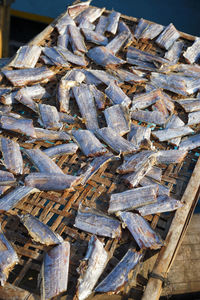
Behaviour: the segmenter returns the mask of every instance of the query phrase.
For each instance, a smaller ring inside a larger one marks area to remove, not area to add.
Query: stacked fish
[[[182,162],[188,151],[200,147],[200,135],[196,127],[200,122],[200,98],[197,92],[200,88],[200,67],[197,63],[200,55],[200,39],[198,38],[189,46],[172,24],[166,27],[140,19],[134,29],[128,26],[118,12],[105,13],[105,9],[93,7],[87,1],[68,7],[68,11],[55,24],[54,32],[57,36],[57,46],[37,45],[29,45],[21,47],[13,59],[2,69],[1,76],[0,100],[2,104],[0,109],[1,147],[4,169],[0,171],[0,194],[10,191],[0,199],[0,211],[6,212],[16,207],[19,201],[28,195],[40,191],[61,191],[74,188],[79,185],[85,185],[97,171],[110,162],[121,159],[121,164],[116,170],[116,176],[128,186],[124,192],[111,194],[107,213],[80,204],[75,221],[75,227],[92,234],[85,258],[80,262],[77,290],[77,299],[85,299],[93,292],[117,292],[129,281],[132,270],[144,256],[144,249],[159,249],[164,243],[160,236],[151,228],[143,216],[176,210],[184,204],[170,196],[170,189],[161,183],[162,177],[162,164],[176,164]],[[45,255],[41,273],[42,282],[41,287],[42,299],[49,299],[67,290],[70,249],[70,243],[65,241],[48,227],[30,214],[22,214],[18,212],[18,216],[34,241],[51,247]],[[127,227],[141,251],[130,248],[123,258],[109,274],[97,285],[98,280],[102,274],[110,258],[101,241],[97,236],[120,240],[122,233],[121,226]],[[87,159],[86,171],[81,169],[76,176],[67,174],[52,160],[63,155],[71,155],[80,150]],[[10,270],[19,260],[16,252],[1,231],[1,241],[7,248],[0,251],[1,257],[0,276],[1,286],[6,282]],[[11,139],[15,133],[28,145],[44,140],[63,143],[43,150],[20,148],[19,143]],[[133,46],[141,41],[147,41],[155,44],[161,55],[140,50]],[[46,104],[55,97],[47,92],[48,84],[58,79],[61,73],[62,77],[57,81],[56,102],[52,105]],[[28,158],[38,171],[24,175],[24,157]],[[125,83],[137,88],[142,86],[143,92],[126,93]],[[25,117],[16,111],[19,106],[28,108],[29,118]],[[73,113],[75,107],[80,114],[78,118]],[[69,123],[72,129],[68,130]]]

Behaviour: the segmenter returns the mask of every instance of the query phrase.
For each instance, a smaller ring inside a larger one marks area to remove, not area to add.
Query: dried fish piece
[[[140,182],[140,185],[146,187],[144,186],[155,185],[158,187],[158,195],[168,195],[169,197],[170,193],[170,189],[167,187],[163,185],[158,182],[156,182],[150,178],[145,176],[145,177],[142,178]]]
[[[7,116],[2,116],[0,120],[0,124],[1,128],[12,131],[22,134],[24,134],[33,138],[37,137],[36,136],[35,130],[33,126],[33,121],[30,119],[26,119],[18,118]]]
[[[194,133],[194,131],[188,126],[183,126],[176,128],[172,128],[155,131],[152,131],[152,135],[158,139],[163,142],[163,141],[167,141],[177,137],[182,137],[182,136]]]
[[[62,123],[60,122],[60,118],[57,110],[55,106],[48,105],[44,104],[39,104],[39,111],[43,126],[47,129],[59,129],[62,127]]]
[[[59,35],[57,41],[57,46],[58,48],[62,48],[67,49],[69,42],[69,36],[68,32],[65,32],[65,34]]]
[[[175,128],[180,127],[185,125],[185,123],[176,115],[172,115],[171,119],[168,121],[165,127],[167,129],[171,128]],[[181,138],[182,137],[179,137],[169,140],[170,143],[175,145],[178,146],[180,144]]]
[[[89,72],[101,81],[99,82],[102,83],[102,82],[106,84],[107,85],[108,85],[115,82],[116,83],[118,83],[123,82],[118,78],[105,71],[101,70],[97,70],[89,69],[88,72]],[[94,83],[93,83],[94,85],[96,84]]]
[[[193,44],[191,44],[193,45],[187,48],[187,49],[183,54],[183,55],[188,63],[192,64],[198,61],[198,60],[200,56],[200,49],[199,51],[200,43],[200,38],[196,38]]]
[[[157,163],[160,164],[168,164],[175,163],[175,164],[179,163],[184,159],[187,154],[187,150],[186,152],[183,148],[183,150],[163,150],[158,151],[157,159]],[[178,148],[180,149],[180,147]]]
[[[73,130],[72,133],[79,146],[83,153],[87,156],[98,156],[108,152],[104,145],[103,146],[100,142],[91,131],[87,130]]]
[[[176,102],[180,104],[184,109],[186,112],[190,112],[199,111],[200,109],[200,99],[192,98],[188,98],[184,99],[176,100]]]
[[[4,234],[3,233],[1,226],[0,227],[0,266],[1,264],[0,273],[0,280],[1,286],[5,286],[4,285],[8,279],[9,273],[16,264],[19,263],[19,259],[17,255],[17,254],[12,246],[6,238]]]
[[[126,133],[130,131],[130,120],[128,112],[121,105],[117,104],[107,108],[107,109],[104,110],[104,114],[107,124],[108,127],[110,127],[120,135],[122,136],[126,134]]]
[[[188,121],[187,125],[192,125],[199,124],[200,122],[200,111],[196,111],[198,112],[193,112],[188,114]]]
[[[56,173],[60,174],[64,174],[60,167],[59,167],[53,162],[49,156],[39,149],[23,149],[23,152],[27,155],[29,159],[41,173],[54,174]]]
[[[49,69],[46,67],[42,67],[38,68],[31,68],[16,70],[2,70],[3,74],[7,77],[7,79],[11,81],[11,83],[15,86],[24,86],[29,84],[33,84],[39,82],[48,82],[50,78],[54,76],[54,72]]]
[[[66,132],[62,131],[56,131],[40,128],[35,128],[36,138],[36,140],[51,140],[55,141],[58,140],[62,140],[67,141],[65,140],[70,140],[71,138]]]
[[[65,34],[67,30],[66,30],[69,24],[70,25],[76,26],[75,22],[74,21],[70,15],[69,14],[65,14],[62,18],[60,18],[57,24],[55,25],[57,26],[55,26],[59,33],[61,35]]]
[[[159,182],[161,182],[162,178],[162,169],[158,167],[154,166],[152,166],[152,167],[148,173],[145,175]]]
[[[139,262],[142,259],[143,255],[141,252],[136,252],[134,249],[130,248],[123,258],[122,258],[112,271],[108,274],[106,278],[101,282],[99,284],[95,289],[95,292],[99,292],[104,293],[109,292],[113,292],[117,293],[129,280],[134,268]]]
[[[109,204],[108,213],[115,213],[121,211],[133,210],[134,209],[141,206],[146,205],[153,203],[157,201],[157,195],[158,187],[154,185],[149,185],[151,186],[135,188],[121,193],[111,194],[110,202]]]
[[[137,151],[137,149],[134,144],[133,144],[122,137],[111,128],[109,127],[103,127],[105,128],[97,129],[96,132],[97,136],[101,139],[111,148],[116,152],[124,155],[130,153],[132,153]]]
[[[70,254],[70,244],[68,241],[64,241],[64,242],[56,246],[45,253],[44,259],[42,267],[41,277],[42,277],[41,289],[42,299],[49,299],[58,295],[62,292],[66,291],[67,290],[68,280],[69,264]]]
[[[118,26],[118,24],[121,14],[118,12],[113,11],[109,14],[108,19],[108,24],[106,30],[108,32],[112,33],[114,35],[116,34]]]
[[[153,123],[159,125],[163,125],[165,124],[167,120],[161,112],[157,111],[148,111],[139,110],[135,111],[132,111],[131,114],[131,118],[138,121],[148,123]]]
[[[67,72],[61,79],[61,80],[72,81],[76,81],[78,83],[82,83],[85,79],[85,75],[86,74],[82,73],[82,69],[75,69],[74,67],[74,69],[67,71]]]
[[[97,109],[103,110],[105,107],[106,97],[104,93],[97,89],[95,85],[90,85],[90,91],[91,91],[93,96],[95,100],[96,106],[99,108]]]
[[[154,231],[152,229],[146,220],[142,217],[137,214],[136,214],[129,212],[119,212],[118,215],[123,222],[126,227],[127,225],[127,227],[136,241],[140,248],[148,248],[156,250],[157,249],[161,248],[164,244],[160,236]]]
[[[132,33],[127,25],[122,21],[120,21],[118,25],[118,31],[119,33],[124,32],[126,32],[128,35],[129,36],[124,46],[124,48],[125,48],[131,44],[133,39]]]
[[[22,156],[20,151],[20,147],[18,143],[11,140],[7,138],[3,138],[2,136],[1,141],[1,149],[4,161],[3,162],[6,168],[10,171],[15,174],[23,174],[23,161]]]
[[[74,117],[71,115],[66,113],[60,112],[59,113],[60,121],[64,123],[73,124],[75,123],[76,119],[76,117]]]
[[[54,65],[54,64],[47,56],[43,55],[41,55],[40,58],[45,65],[55,66]]]
[[[72,49],[74,53],[79,55],[81,51],[83,53],[87,52],[87,50],[86,46],[84,42],[84,40],[80,32],[80,29],[75,26],[71,25],[68,25],[69,36],[69,40],[72,47]]]
[[[55,47],[43,47],[42,52],[43,50],[43,52],[56,66],[69,67],[69,64],[65,58],[59,53]]]
[[[6,171],[0,170],[0,188],[1,186],[3,190],[4,188],[5,186],[12,185],[16,183],[16,180],[12,173]],[[4,187],[2,187],[3,185]]]
[[[5,95],[6,95],[11,92],[12,92],[12,88],[8,87],[10,88],[5,87],[7,88],[3,87],[1,87],[0,90],[0,99],[1,103],[5,104],[7,103],[4,103],[3,99]]]
[[[49,98],[50,96],[46,89],[39,84],[36,84],[32,86],[27,86],[23,88],[21,88],[18,92],[16,97],[14,97],[18,100],[23,96],[30,97],[32,99],[40,99]]]
[[[39,192],[39,190],[35,188],[31,187],[21,186],[19,187],[17,187],[13,190],[0,199],[0,210],[1,212],[10,210],[11,209],[15,207],[18,203],[20,201],[25,197],[32,193]]]
[[[88,63],[87,62],[84,56],[77,55],[73,53],[67,49],[62,48],[58,47],[54,47],[61,56],[64,57],[65,60],[70,62],[76,65],[82,66],[84,66],[82,67],[87,66]]]
[[[123,82],[133,83],[137,82],[138,83],[142,83],[147,81],[147,79],[140,77],[137,75],[133,74],[133,73],[123,69],[115,68],[114,69],[110,69],[110,71],[108,68],[108,72],[110,72],[110,73],[115,75],[116,76]]]
[[[157,71],[157,67],[152,63],[142,61],[138,59],[128,58],[127,57],[127,62],[130,64],[134,65],[134,67],[132,67],[132,71],[133,69],[134,71],[138,69],[141,70],[153,72]]]
[[[63,155],[71,155],[75,153],[78,149],[78,145],[74,143],[67,143],[69,144],[64,144],[58,145],[51,147],[48,148],[43,151],[44,153],[50,157],[57,157]]]
[[[72,88],[74,96],[78,105],[80,112],[85,123],[87,129],[93,131],[99,128],[97,117],[97,113],[93,96],[88,85],[82,84],[79,86],[77,86]]]
[[[161,99],[162,95],[161,96],[161,91],[159,89],[155,89],[151,91],[146,93],[142,93],[134,97],[133,96],[131,111],[137,110],[139,109],[143,109],[148,107],[154,104],[159,100]]]
[[[99,19],[99,21],[96,26],[95,31],[96,32],[102,35],[104,35],[105,32],[107,27],[108,19],[107,17],[102,15]]]
[[[108,40],[107,37],[104,36],[92,30],[86,28],[82,28],[82,31],[85,37],[86,41],[94,43],[98,45],[102,45],[104,46],[108,44]]]
[[[147,21],[142,18],[141,17],[138,23],[134,33],[134,37],[137,39],[139,39],[142,34],[145,30],[146,29],[148,28],[149,24]]]
[[[105,67],[109,66],[114,65],[124,64],[125,62],[125,61],[117,57],[110,52],[106,47],[103,46],[99,46],[97,47],[92,48],[87,52],[87,56],[92,60],[98,65],[100,65]]]
[[[182,41],[177,41],[175,42],[174,42],[171,48],[166,52],[164,57],[169,60],[171,61],[175,64],[177,63],[180,57],[184,44],[184,42]]]
[[[112,238],[120,238],[121,236],[121,226],[119,221],[118,220],[108,216],[101,212],[95,209],[81,206],[78,210],[78,213],[76,217],[74,226],[80,229],[97,235],[104,236]]]
[[[34,101],[33,101],[31,97],[24,95],[23,92],[22,93],[20,89],[19,92],[16,94],[15,99],[17,99],[17,101],[31,109],[33,111],[37,113],[38,113],[38,104]]]
[[[90,6],[82,12],[75,18],[75,22],[78,24],[79,24],[83,21],[81,20],[87,20],[92,23],[102,15],[105,9],[106,8],[102,8],[92,7]]]
[[[200,66],[196,64],[189,65],[187,64],[178,64],[170,66],[169,67],[169,71],[180,72],[180,73],[184,73],[185,76],[197,77],[198,79],[200,76]]]
[[[69,108],[70,94],[70,89],[78,84],[77,83],[76,81],[70,81],[61,79],[58,85],[57,92],[57,101],[59,105],[59,111],[62,112],[69,112]]]
[[[51,173],[30,173],[25,179],[25,185],[28,186],[36,188],[42,191],[49,191],[53,190],[60,191],[70,188],[79,184],[81,179],[78,177],[65,174]]]
[[[78,15],[83,11],[86,9],[87,9],[91,2],[91,0],[88,1],[80,2],[76,4],[69,6],[68,5],[67,12],[69,15],[70,16],[73,18],[74,18]]]
[[[29,45],[25,46],[23,46],[19,48],[15,56],[9,64],[9,66],[11,66],[15,68],[34,68],[40,56],[41,52],[41,47],[36,45],[27,46]]]
[[[172,23],[171,22],[159,36],[155,41],[160,47],[166,49],[167,51],[180,36],[179,32],[176,29]]]
[[[150,140],[151,130],[150,128],[137,125],[133,124],[131,124],[131,131],[128,133],[127,138],[130,142],[131,142],[138,148],[142,147],[144,148],[146,147],[152,149],[152,144]]]
[[[131,102],[131,99],[125,94],[121,88],[114,83],[110,83],[108,87],[105,89],[105,93],[108,97],[113,103],[114,104],[120,104],[124,106],[129,106]]]
[[[103,243],[101,242],[93,235],[90,240],[88,244],[88,249],[85,258],[82,260],[78,269],[78,273],[80,274],[78,281],[77,293],[77,297],[79,300],[83,300],[87,298],[92,292],[93,289],[95,285],[105,268],[109,258],[108,255],[107,251],[103,248]]]
[[[146,62],[154,63],[155,62],[161,64],[169,64],[169,62],[168,60],[157,55],[154,55],[144,51],[138,49],[130,46],[127,51],[127,61],[129,62],[128,58],[129,59],[131,59],[140,60]]]
[[[182,140],[179,146],[179,151],[181,150],[186,151],[187,154],[187,151],[194,149],[198,147],[200,147],[200,134],[195,134],[197,135],[194,135],[190,137],[186,138]]]
[[[152,110],[155,111],[161,112],[166,119],[169,117],[169,114],[167,109],[165,105],[165,103],[162,99],[158,99],[160,100],[157,100],[155,104],[152,106]]]
[[[106,46],[106,48],[114,54],[116,54],[122,47],[129,37],[129,33],[128,33],[125,31],[124,31],[120,33],[113,38]]]
[[[28,231],[28,232],[34,241],[35,241],[48,246],[62,243],[63,241],[62,237],[56,233],[53,232],[47,225],[42,222],[37,218],[28,213],[29,214],[19,215],[20,220],[26,228]]]
[[[161,195],[157,197],[157,202],[155,203],[140,207],[136,209],[140,214],[142,216],[150,215],[153,214],[157,214],[165,212],[173,211],[183,206],[184,204],[180,202],[180,201],[168,196],[169,195]]]
[[[151,40],[158,36],[163,30],[164,28],[164,26],[159,24],[153,23],[151,24],[149,24],[149,26],[145,28],[145,29],[142,33],[141,32],[140,39],[145,40],[151,39],[149,40]]]
[[[90,21],[86,19],[82,19],[82,20],[79,25],[79,28],[83,28],[88,29],[94,31],[95,29],[95,25],[90,22]]]

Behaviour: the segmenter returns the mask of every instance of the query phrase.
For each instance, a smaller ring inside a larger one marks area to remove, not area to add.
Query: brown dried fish
[[[118,24],[121,14],[118,12],[113,11],[109,14],[108,19],[108,24],[106,30],[108,32],[112,33],[114,35],[116,34],[118,26]]]
[[[24,134],[33,138],[37,137],[36,136],[35,130],[33,126],[33,121],[30,119],[26,119],[18,118],[7,116],[2,116],[0,120],[0,124],[1,128],[12,131],[22,134]]]
[[[7,138],[3,138],[2,136],[1,141],[1,149],[3,157],[3,162],[6,168],[10,171],[15,174],[23,174],[23,161],[22,156],[20,151],[20,147],[18,143],[11,140]],[[13,177],[12,182],[13,180],[15,181]]]
[[[167,120],[161,112],[157,111],[148,111],[139,110],[135,111],[132,111],[131,114],[131,118],[138,121],[148,123],[153,123],[159,125],[164,125],[167,121]]]
[[[55,106],[43,104],[39,104],[39,112],[43,126],[47,129],[59,129],[62,127],[62,123],[60,122],[60,118],[57,110]]]
[[[172,23],[171,22],[159,36],[155,41],[160,47],[166,49],[167,51],[180,36],[179,32],[176,29]]]
[[[194,131],[188,126],[183,126],[176,128],[172,128],[155,131],[152,131],[152,135],[161,141],[166,141],[170,140],[174,138],[180,137],[194,133]]]
[[[4,300],[38,300],[40,299],[39,296],[36,295],[24,289],[18,287],[13,284],[6,282],[4,286],[0,288],[1,299]]]
[[[124,106],[129,106],[131,102],[131,99],[125,94],[121,88],[114,83],[110,83],[108,87],[105,89],[105,93],[108,97],[113,103],[114,104],[120,104]]]
[[[187,48],[187,49],[183,54],[183,55],[188,63],[192,64],[196,62],[199,59],[200,55],[200,49],[199,51],[200,43],[200,38],[196,38],[193,44],[191,44],[193,45]]]
[[[9,66],[16,68],[34,68],[40,56],[41,52],[41,47],[36,45],[32,45],[30,46],[26,45],[19,48],[16,54],[12,60],[9,64]]]

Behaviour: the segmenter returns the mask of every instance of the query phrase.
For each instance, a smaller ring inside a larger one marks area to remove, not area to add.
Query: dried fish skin
[[[71,115],[63,112],[59,112],[60,121],[64,123],[73,124],[75,123],[76,119],[76,117],[74,117]]]
[[[99,128],[97,117],[97,113],[93,96],[88,85],[82,84],[79,86],[77,86],[72,88],[73,92],[75,98],[81,114],[82,118],[83,118],[87,129],[93,131]]]
[[[75,22],[74,21],[70,15],[69,14],[65,14],[60,20],[59,18],[59,21],[55,26],[59,34],[62,35],[66,33],[68,25],[71,25],[76,26]]]
[[[97,89],[95,85],[90,85],[90,90],[92,93],[93,97],[94,97],[97,108],[101,110],[105,109],[106,99],[106,97],[104,93]]]
[[[17,99],[18,102],[26,106],[36,113],[38,113],[38,104],[28,96],[25,95],[19,91],[16,96],[15,99]]]
[[[155,62],[161,64],[169,64],[169,60],[166,59],[159,56],[155,55],[149,53],[138,49],[134,47],[130,46],[127,51],[127,60],[129,63],[128,59],[131,59],[140,60],[144,62],[148,62],[153,63]]]
[[[46,67],[41,67],[39,68],[31,68],[16,70],[2,70],[3,73],[11,83],[15,86],[24,86],[30,84],[34,84],[40,82],[48,82],[50,78],[54,76],[54,72],[49,69]]]
[[[1,149],[3,157],[3,162],[6,168],[10,171],[15,174],[23,174],[23,161],[22,156],[20,151],[20,147],[18,143],[11,140],[7,138],[1,138]]]
[[[98,156],[108,152],[108,151],[100,142],[91,131],[87,130],[73,130],[72,133],[74,137],[80,148],[85,155],[90,157],[94,156]]]
[[[73,53],[67,49],[66,49],[59,47],[54,47],[57,51],[65,60],[70,62],[76,65],[85,67],[88,64],[84,56],[77,55]]]
[[[179,59],[182,52],[183,46],[184,46],[184,42],[180,41],[175,41],[177,42],[174,42],[171,48],[166,52],[164,57],[169,60],[171,61],[175,64],[177,63]]]
[[[90,22],[89,20],[85,19],[84,19],[80,22],[79,27],[80,28],[84,28],[89,29],[93,31],[95,30],[95,25]]]
[[[126,134],[126,133],[130,131],[130,122],[129,115],[127,111],[124,110],[122,106],[117,104],[118,105],[114,105],[104,110],[104,114],[107,124],[107,126],[112,128],[117,133],[122,136]]]
[[[165,127],[167,129],[171,128],[175,128],[180,127],[185,125],[185,123],[176,115],[172,115],[171,120],[170,118]],[[171,140],[170,139],[170,143],[176,145],[177,147],[180,143],[181,139],[181,137],[177,137],[179,138],[175,138]]]
[[[152,166],[152,167],[148,173],[147,172],[146,176],[150,177],[150,178],[155,180],[156,181],[161,182],[162,178],[162,169],[158,167],[154,166]]]
[[[15,98],[18,100],[23,96],[30,97],[28,98],[35,99],[40,99],[49,98],[50,96],[46,89],[39,84],[36,84],[31,86],[27,86],[25,87],[20,89],[17,94]]]
[[[157,214],[165,212],[173,211],[183,206],[184,204],[180,201],[168,196],[169,195],[161,195],[157,197],[157,202],[155,203],[140,207],[136,209],[142,217],[143,216],[154,214]]]
[[[152,135],[161,141],[161,142],[171,140],[171,139],[194,133],[194,131],[188,126],[183,126],[176,128],[172,128],[155,131],[152,131]]]
[[[87,53],[87,56],[92,60],[98,65],[100,65],[106,67],[114,65],[118,65],[126,63],[127,62],[117,57],[110,52],[106,47],[102,46],[98,46],[98,47],[91,48]]]
[[[147,221],[142,217],[137,214],[129,212],[119,212],[118,215],[124,224],[129,230],[137,243],[141,249],[149,248],[152,249],[157,250],[155,249],[160,249],[164,244],[160,236],[154,231],[152,229]]]
[[[91,42],[98,45],[106,46],[108,44],[108,40],[107,37],[104,36],[92,30],[86,28],[82,28],[82,31],[85,37],[86,41]]]
[[[109,258],[108,255],[107,251],[103,248],[103,243],[101,242],[93,235],[90,240],[88,244],[88,249],[85,258],[82,260],[78,270],[80,274],[80,276],[78,280],[77,297],[79,300],[83,300],[87,298],[92,292],[93,289],[95,285],[105,268]]]
[[[1,128],[12,131],[22,134],[24,134],[33,138],[37,137],[36,136],[35,130],[33,126],[33,121],[30,119],[22,119],[6,116],[2,116],[0,120],[0,124]]]
[[[48,140],[52,141],[61,140],[67,141],[71,139],[71,138],[66,132],[62,131],[56,131],[40,128],[35,128],[36,138],[36,140]]]
[[[0,210],[1,212],[10,210],[11,209],[15,207],[18,203],[20,201],[25,197],[32,193],[39,192],[39,190],[35,188],[31,187],[21,186],[19,187],[17,187],[9,193],[0,199]]]
[[[196,38],[193,44],[191,45],[193,46],[188,47],[186,51],[183,54],[183,55],[188,63],[192,64],[196,62],[197,62],[198,58],[199,60],[200,54],[200,49],[199,51],[200,43],[200,38]]]
[[[1,188],[3,185],[4,187],[10,185],[14,185],[16,182],[16,180],[12,173],[6,171],[0,170],[0,184]]]
[[[149,23],[145,20],[142,18],[140,18],[140,19],[135,30],[134,35],[134,36],[137,40],[140,39],[140,38],[142,34],[145,30],[146,29],[149,27]]]
[[[47,65],[54,66],[54,64],[47,56],[43,55],[42,54],[40,58],[44,64]]]
[[[132,33],[127,25],[122,21],[120,21],[118,25],[118,31],[119,33],[124,32],[126,32],[129,36],[124,46],[125,48],[129,46],[132,42],[133,38]]]
[[[149,40],[151,40],[158,36],[164,29],[164,26],[159,24],[153,23],[151,24],[149,24],[149,26],[145,28],[145,30],[141,33],[140,38],[140,39],[145,40],[151,39]]]
[[[42,52],[43,50],[43,52],[56,66],[69,67],[69,64],[65,58],[64,60],[64,57],[57,51],[55,47],[43,47]]]
[[[67,12],[71,18],[75,18],[78,15],[83,11],[88,8],[91,2],[91,0],[82,2],[69,6],[68,5]]]
[[[180,104],[188,114],[190,112],[199,111],[200,109],[200,99],[192,98],[187,98],[182,100],[180,99],[181,100],[176,100],[176,102]]]
[[[152,149],[154,149],[153,148],[152,144],[150,140],[151,133],[151,129],[150,128],[137,125],[131,124],[131,129],[127,136],[128,141],[132,142],[137,148]]]
[[[25,182],[25,186],[32,187],[36,188],[42,191],[52,191],[50,190],[62,191],[66,189],[71,188],[79,184],[81,179],[78,177],[65,174],[51,173],[30,173],[25,179],[24,184]]]
[[[114,76],[107,72],[102,70],[98,70],[88,69],[88,72],[95,76],[96,78],[100,80],[100,83],[102,83],[102,82],[106,84],[107,85],[108,85],[115,82],[118,83],[122,82],[120,80],[120,79]],[[94,85],[96,84],[94,83],[93,83]]]
[[[144,177],[140,180],[140,185],[146,187],[144,186],[155,185],[158,187],[158,196],[161,195],[168,195],[169,197],[170,193],[170,189],[167,187],[163,185],[158,182],[156,182],[150,178],[146,176]]]
[[[42,299],[49,299],[58,295],[62,292],[63,292],[67,290],[68,280],[69,264],[70,254],[70,243],[67,241],[65,241],[54,247],[47,252],[45,254],[43,263],[42,268],[42,280],[41,289]]]
[[[125,94],[121,88],[114,83],[110,83],[108,87],[105,89],[105,93],[109,99],[113,102],[114,106],[116,104],[120,104],[128,107],[131,103],[131,99]]]
[[[125,31],[122,32],[117,35],[108,43],[107,42],[106,48],[110,51],[115,55],[122,47],[125,43],[129,37],[129,33],[128,33]]]
[[[92,23],[102,15],[105,9],[106,8],[100,8],[89,6],[91,7],[89,7],[78,15],[75,19],[75,21],[78,25],[79,24],[83,21],[81,20],[87,20]]]
[[[60,80],[60,81],[57,88],[57,100],[59,107],[59,111],[62,112],[69,112],[69,108],[70,94],[70,90],[71,86],[75,86],[76,84],[76,82],[75,81],[71,81],[72,85],[69,85],[69,81],[65,80]]]
[[[80,54],[80,52],[84,53],[88,51],[87,50],[86,46],[84,42],[84,40],[80,32],[80,29],[75,26],[71,25],[68,25],[69,39],[71,45],[73,50],[74,54]]]
[[[198,147],[200,147],[200,134],[195,134],[197,135],[194,135],[190,137],[186,138],[183,140],[181,142],[179,146],[179,150],[182,150],[187,152],[188,151],[194,149]]]
[[[158,187],[154,185],[150,185],[150,186],[135,188],[121,193],[111,194],[111,198],[110,199],[108,213],[115,213],[121,211],[127,211],[132,210],[139,207],[153,203],[157,202],[157,195]]]
[[[119,221],[118,220],[108,216],[101,212],[97,210],[87,207],[79,207],[77,216],[76,217],[74,226],[80,229],[91,233],[97,235],[104,236],[112,238],[120,238],[121,236],[121,226]]]
[[[156,102],[152,107],[152,110],[155,111],[161,112],[166,119],[169,117],[169,114],[167,109],[165,105],[165,102],[161,99],[160,99],[157,101]]]
[[[49,156],[39,149],[23,149],[23,151],[38,170],[38,171],[42,173],[53,174],[57,173],[60,174],[64,174],[60,167],[57,166]]]
[[[138,110],[136,111],[132,111],[131,114],[131,118],[138,121],[148,123],[153,123],[157,125],[164,125],[167,121],[167,120],[163,115],[161,112],[157,111],[148,111]]]
[[[187,150],[183,150],[185,149],[181,150],[163,150],[158,151],[157,159],[157,163],[160,164],[169,164],[173,163],[178,164],[176,163],[181,163],[187,154]],[[193,135],[192,137],[194,137]],[[180,149],[180,147],[178,148]]]
[[[140,77],[137,75],[133,74],[133,73],[123,69],[118,69],[118,68],[116,69],[109,70],[107,71],[111,73],[112,74],[113,74],[119,78],[122,82],[135,83],[135,82],[138,83],[143,83],[147,81],[147,79]]]
[[[141,70],[153,72],[156,72],[157,70],[156,66],[152,63],[147,62],[140,60],[127,57],[127,63],[134,65],[134,67],[132,67],[133,72],[134,71],[137,70]],[[131,70],[131,67],[130,68]]]
[[[160,47],[166,49],[167,51],[180,36],[179,32],[176,29],[172,23],[171,22],[159,36],[155,41]]]
[[[15,56],[11,62],[10,61],[9,66],[16,68],[34,68],[40,56],[41,52],[41,47],[36,45],[32,45],[30,46],[23,46],[19,48]]]
[[[108,19],[107,17],[102,15],[99,19],[99,21],[96,26],[95,31],[96,32],[102,35],[104,35],[105,32],[107,27]]]
[[[133,97],[132,102],[131,112],[139,109],[143,109],[148,107],[154,104],[159,100],[161,99],[162,95],[161,96],[161,91],[157,89],[154,90],[149,92],[148,92],[140,94],[137,96]]]
[[[117,153],[125,155],[125,154],[132,153],[137,151],[137,149],[134,144],[133,144],[122,137],[111,128],[109,127],[103,127],[105,128],[97,129],[96,131],[96,135],[106,143],[109,147],[113,149],[113,151],[117,152]]]
[[[82,83],[85,79],[85,74],[81,72],[83,70],[81,69],[75,69],[74,67],[74,69],[67,71],[67,72],[61,79],[61,80],[72,81],[76,81],[78,83]]]
[[[168,68],[171,69],[175,72],[179,72],[184,74],[186,76],[196,77],[199,78],[200,76],[200,66],[197,64],[187,65],[189,64],[175,64],[177,65],[172,65],[172,66]]]
[[[198,112],[193,112],[188,114],[188,121],[187,125],[192,125],[199,124],[200,122],[200,111],[196,111]]]
[[[116,34],[118,26],[119,21],[121,14],[118,12],[113,11],[109,14],[108,19],[108,24],[106,30],[108,32],[112,33],[114,35]]]
[[[44,104],[40,104],[38,105],[39,109],[39,114],[40,114],[43,126],[47,129],[53,129],[51,130],[59,129],[62,127],[62,123],[60,122],[60,118],[57,110],[55,106],[48,105]]]
[[[68,47],[69,41],[69,35],[68,33],[64,33],[64,34],[58,36],[57,42],[57,46],[58,48],[62,48],[66,49]]]
[[[48,148],[43,151],[45,154],[52,158],[53,157],[57,157],[65,154],[70,155],[71,155],[77,152],[78,148],[78,145],[74,143],[67,143],[69,144],[64,144],[58,145],[51,147]]]
[[[38,242],[47,246],[52,245],[54,245],[62,243],[63,241],[62,237],[56,233],[55,233],[50,229],[48,225],[47,225],[42,222],[37,218],[28,213],[29,214],[19,215],[20,220],[24,226],[25,226],[28,231],[29,234],[35,242]]]
[[[133,249],[132,248],[128,250],[128,251],[118,264],[116,266],[108,275],[103,281],[99,283],[99,285],[95,288],[95,292],[100,292],[104,293],[109,292],[117,292],[129,281],[130,275],[133,270],[138,263],[142,259],[143,255],[141,252],[137,252]]]
[[[12,88],[6,88],[2,87],[4,88],[0,88],[0,102],[4,104],[9,104],[7,105],[12,104],[12,102],[10,103],[5,103],[4,97],[6,96],[4,95],[10,94],[8,93],[12,92]]]
[[[17,254],[12,246],[6,238],[0,226],[0,266],[1,264],[0,271],[0,280],[1,286],[4,286],[8,278],[9,274],[9,273],[11,270],[15,265],[15,264],[19,263],[19,259],[17,255]]]

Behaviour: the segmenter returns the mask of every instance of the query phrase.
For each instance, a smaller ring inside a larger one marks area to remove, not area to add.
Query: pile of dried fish
[[[159,249],[165,244],[157,232],[152,229],[145,216],[177,210],[184,204],[170,196],[170,189],[162,183],[163,165],[182,163],[188,151],[200,147],[200,135],[197,130],[200,120],[200,100],[198,92],[200,88],[200,69],[198,62],[200,55],[200,38],[196,39],[190,46],[181,39],[180,34],[172,24],[166,27],[140,19],[134,28],[127,26],[119,12],[104,13],[105,9],[90,6],[90,0],[68,7],[67,13],[60,18],[55,25],[54,32],[57,36],[56,45],[28,45],[20,48],[13,59],[1,70],[0,107],[1,148],[2,157],[0,175],[0,211],[4,213],[14,208],[25,196],[40,191],[62,191],[68,189],[73,190],[79,185],[86,185],[95,173],[111,161],[117,160],[121,162],[116,171],[117,182],[125,183],[126,190],[110,194],[107,212],[98,210],[81,203],[78,209],[74,226],[81,230],[92,234],[85,258],[80,262],[76,296],[81,300],[85,299],[93,292],[119,292],[129,280],[134,268],[144,256],[144,249]],[[18,217],[34,241],[50,247],[45,254],[41,274],[41,289],[42,299],[48,299],[67,291],[70,250],[70,243],[54,232],[46,225],[30,214],[21,214],[18,209]],[[123,233],[122,228],[126,227],[137,244],[136,248],[130,247],[128,251],[115,267],[102,281],[98,282],[110,258],[101,237],[120,240]],[[1,231],[0,268],[0,281],[3,286],[8,278],[9,272],[19,260],[16,252]],[[85,156],[86,166],[73,175],[61,169],[56,163],[56,158],[65,155],[72,155],[78,151]],[[156,44],[160,52],[142,50],[135,46],[142,41]],[[38,141],[61,142],[45,149],[36,147]],[[47,86],[56,81],[57,89],[50,92]],[[28,159],[30,168],[25,163]]]

